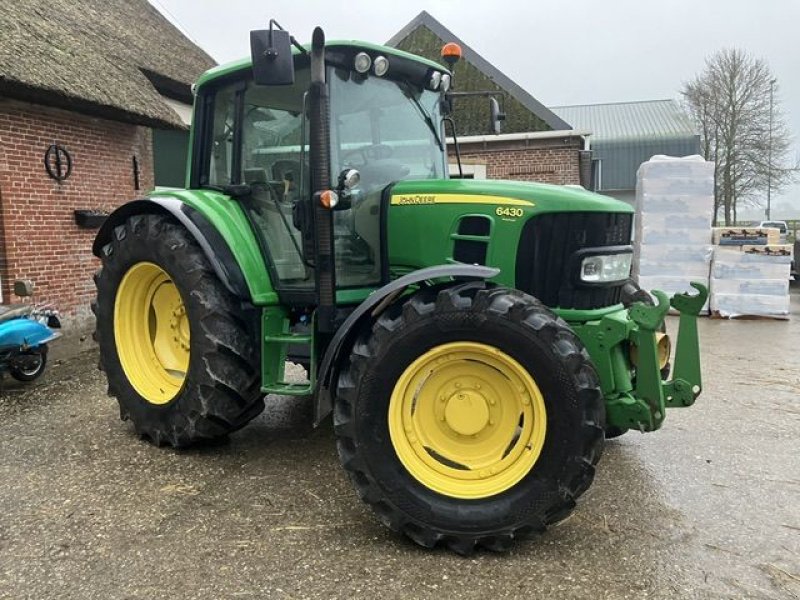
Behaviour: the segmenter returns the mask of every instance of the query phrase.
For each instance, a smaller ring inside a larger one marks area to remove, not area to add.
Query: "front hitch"
[[[635,303],[626,311],[621,310],[605,314],[596,320],[572,323],[588,350],[597,369],[606,402],[606,420],[608,426],[623,430],[632,429],[651,431],[658,429],[664,420],[666,407],[691,406],[702,389],[697,322],[697,317],[705,304],[708,294],[707,287],[693,281],[692,286],[698,294],[677,294],[670,298],[663,292],[656,290],[651,293],[657,301],[653,306],[639,302]],[[672,378],[668,381],[662,381],[658,347],[661,329],[670,306],[680,313],[678,335],[675,346]]]
[[[630,308],[629,315],[632,321],[638,325],[638,330],[631,331],[631,341],[636,345],[638,356],[636,371],[636,385],[634,391],[634,395],[646,402],[652,415],[652,420],[658,422],[663,418],[664,406],[656,334],[660,329],[670,306],[670,302],[665,293],[655,289],[652,294],[656,299],[656,305],[647,305],[641,302],[637,302]]]
[[[680,312],[679,329],[675,352],[675,362],[671,380],[663,384],[666,406],[671,407],[691,406],[702,391],[702,382],[700,362],[699,339],[696,319],[706,302],[708,295],[708,289],[703,285],[696,282],[691,282],[691,286],[697,290],[699,294],[693,295],[685,293],[675,295],[671,300],[671,306]]]
[[[656,306],[649,306],[638,302],[630,308],[630,318],[639,327],[631,333],[631,341],[638,346],[638,363],[636,369],[636,384],[632,395],[645,402],[649,409],[649,422],[638,421],[639,428],[646,431],[659,428],[664,418],[665,408],[691,406],[702,389],[697,318],[705,303],[709,293],[705,285],[692,281],[691,285],[698,294],[676,293],[668,302],[666,294],[658,290],[651,292],[657,300]],[[670,306],[679,312],[679,325],[672,376],[669,381],[662,381],[659,365],[656,335]]]

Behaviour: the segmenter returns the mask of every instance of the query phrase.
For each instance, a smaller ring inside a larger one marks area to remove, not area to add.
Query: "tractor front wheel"
[[[117,397],[122,420],[131,420],[137,433],[157,445],[184,447],[198,441],[221,437],[240,428],[261,412],[264,407],[259,381],[259,355],[256,317],[244,311],[239,303],[217,278],[202,250],[181,226],[165,215],[135,215],[114,229],[112,240],[102,250],[102,267],[96,276],[97,300],[93,305],[97,323],[95,336],[100,348],[100,366],[107,374],[109,395]]]
[[[565,518],[591,482],[603,445],[604,406],[596,372],[582,343],[567,324],[534,298],[513,290],[475,282],[421,290],[403,304],[392,306],[355,342],[347,368],[339,375],[334,420],[339,456],[361,498],[370,504],[385,524],[427,548],[441,542],[460,554],[470,553],[476,546],[505,551],[514,540]]]

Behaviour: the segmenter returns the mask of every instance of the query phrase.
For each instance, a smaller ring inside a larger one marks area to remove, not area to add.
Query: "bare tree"
[[[687,109],[697,124],[701,135],[701,148],[704,158],[715,163],[715,222],[721,208],[726,226],[735,223],[738,206],[764,206],[767,196],[783,188],[794,179],[798,167],[790,155],[792,139],[780,108],[777,83],[765,61],[757,59],[740,49],[723,49],[707,59],[703,71],[683,86],[682,93]]]

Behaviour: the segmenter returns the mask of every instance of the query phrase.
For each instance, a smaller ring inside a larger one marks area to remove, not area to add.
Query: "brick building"
[[[486,97],[465,97],[455,99],[453,118],[456,124],[464,177],[522,180],[559,184],[582,184],[590,188],[592,169],[587,132],[578,131],[514,82],[424,10],[386,43],[391,46],[441,62],[440,51],[445,42],[457,42],[462,48],[462,58],[454,67],[454,82],[457,91],[494,91],[507,115],[500,135],[489,134],[489,111]],[[453,149],[453,139],[449,139],[451,159],[451,175],[458,176]]]
[[[89,318],[89,303],[94,293],[92,274],[99,266],[90,249],[96,231],[89,222],[79,227],[77,211],[107,211],[153,188],[159,155],[170,158],[175,150],[152,140],[184,137],[191,106],[190,84],[200,73],[214,65],[213,60],[178,31],[145,0],[93,0],[61,4],[55,12],[36,0],[15,0],[0,13],[0,175],[0,292],[4,303],[18,301],[11,293],[13,280],[22,278],[34,281],[37,301],[53,302],[70,322],[81,325]]]

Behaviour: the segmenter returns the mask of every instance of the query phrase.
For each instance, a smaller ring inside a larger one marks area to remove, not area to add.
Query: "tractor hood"
[[[395,275],[430,266],[456,262],[496,267],[502,272],[493,280],[506,286],[519,288],[521,277],[517,272],[517,256],[527,256],[527,262],[533,261],[529,246],[534,238],[577,241],[588,246],[630,244],[633,210],[627,203],[576,187],[512,181],[452,179],[448,180],[401,181],[391,186],[384,195],[389,266]],[[361,237],[368,239],[366,225],[374,223],[375,208],[366,207],[365,216],[356,216],[356,228],[365,227]]]
[[[610,197],[590,192],[579,186],[562,186],[539,183],[497,180],[481,180],[452,179],[448,180],[414,180],[398,182],[391,189],[391,205],[428,204],[466,204],[513,205],[535,208],[537,213],[582,211],[599,212],[632,213],[634,209],[628,204]]]

